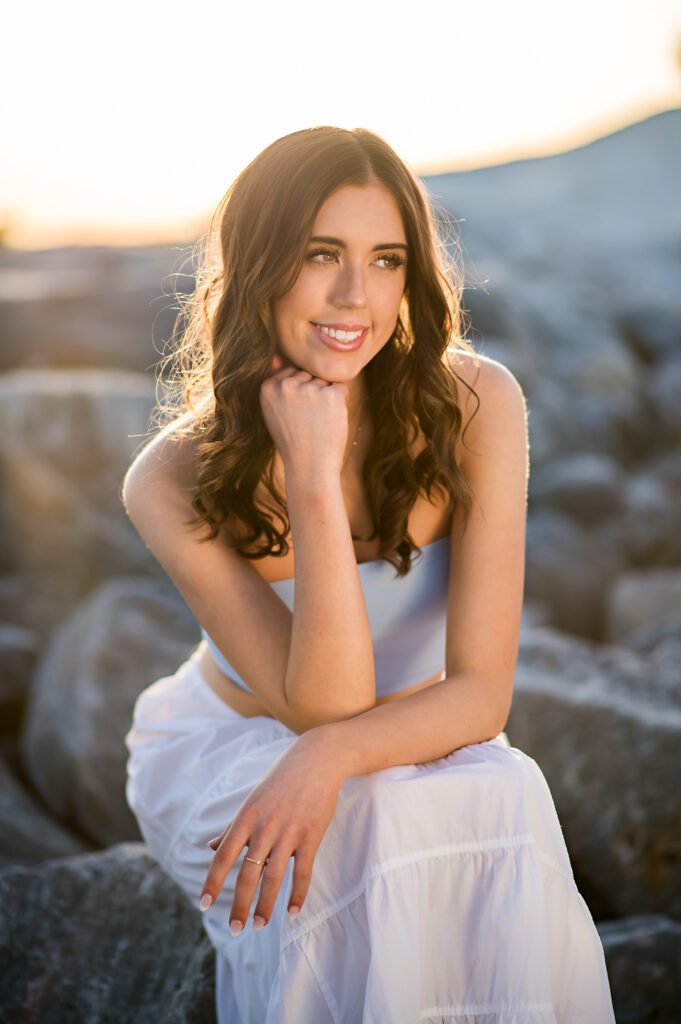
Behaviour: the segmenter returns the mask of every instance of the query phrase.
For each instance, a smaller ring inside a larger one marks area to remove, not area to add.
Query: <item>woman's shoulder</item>
[[[123,490],[128,500],[134,499],[135,493],[142,493],[154,484],[161,484],[180,491],[187,495],[195,490],[197,478],[198,448],[204,439],[204,433],[195,426],[208,400],[204,399],[194,410],[188,410],[170,419],[145,445],[135,457],[124,478]]]
[[[449,349],[448,354],[450,368],[454,370],[458,377],[463,379],[469,388],[473,388],[479,392],[504,388],[520,388],[519,382],[510,369],[498,360],[472,350],[460,349]]]
[[[525,407],[525,398],[521,386],[513,372],[500,361],[473,351],[458,349],[448,352],[450,367],[466,386],[458,386],[459,398],[463,419],[462,432],[467,426],[466,447],[475,447],[476,435],[484,431],[488,435],[494,432],[497,420],[501,424],[508,415],[509,409],[514,406]]]

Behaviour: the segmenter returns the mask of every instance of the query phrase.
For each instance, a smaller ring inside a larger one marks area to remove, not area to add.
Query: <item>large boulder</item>
[[[547,779],[565,835],[578,885],[596,919],[611,919],[635,914],[657,912],[681,919],[681,790],[670,782],[678,776],[681,741],[681,692],[658,682],[645,655],[611,647],[608,652],[547,627],[525,629],[521,640],[513,702],[506,729],[510,742],[535,759]]]
[[[677,1021],[681,1004],[681,924],[662,914],[644,914],[616,921],[600,922],[598,929],[604,950],[617,1024],[642,1024],[646,1022],[673,1024]]]
[[[586,452],[556,459],[540,467],[538,472],[530,476],[529,501],[533,504],[553,508],[579,522],[593,523],[617,513],[623,502],[624,475],[613,458]]]
[[[648,568],[629,571],[620,575],[614,583],[609,593],[606,608],[606,635],[613,642],[623,642],[628,634],[674,617],[681,616],[681,568]]]
[[[125,843],[103,852],[48,861],[38,866],[6,866],[0,869],[0,960],[3,966],[0,999],[0,1018],[3,1022],[38,1021],[42,1024],[118,1024],[204,1024],[215,1019],[215,953],[203,929],[200,912],[191,906],[185,894],[159,866],[141,843]]]
[[[563,513],[546,509],[537,511],[528,518],[525,582],[525,595],[528,600],[540,602],[550,609],[551,622],[556,628],[597,640],[602,636],[605,601],[611,584],[627,566],[627,561],[617,541],[605,544],[595,528],[590,529]]]
[[[92,846],[56,820],[19,776],[2,751],[0,758],[0,864],[35,864],[51,858],[65,857],[93,850]]]
[[[76,371],[17,371],[0,376],[0,471],[4,483],[0,508],[0,570],[29,578],[35,590],[46,588],[51,596],[51,621],[38,623],[41,635],[56,624],[77,600],[110,575],[145,572],[159,574],[158,565],[127,518],[120,496],[122,481],[136,451],[143,446],[155,397],[153,381],[145,375],[88,369]]]
[[[666,471],[664,464],[644,464],[629,475],[624,484],[620,509],[599,524],[600,538],[605,546],[616,545],[632,567],[649,566],[678,566],[681,562],[681,531],[679,527],[679,508],[681,504],[681,484],[674,481]]]
[[[179,267],[184,257],[172,246],[146,246],[119,248],[103,246],[62,247],[39,252],[19,251],[0,253],[0,372],[16,368],[71,368],[96,367],[145,372],[160,360],[164,344],[170,339],[177,315],[177,301],[172,291],[191,292],[194,280]]]
[[[34,666],[38,641],[35,632],[27,628],[0,620],[0,662],[2,669],[0,676],[0,735],[14,735],[19,732],[29,679]]]
[[[35,675],[22,738],[22,760],[26,772],[37,792],[55,815],[101,845],[140,837],[137,823],[127,805],[124,793],[127,752],[123,739],[131,724],[133,705],[140,691],[160,677],[174,673],[200,639],[199,626],[172,585],[141,577],[121,577],[103,584],[75,610],[67,622],[56,631]]]

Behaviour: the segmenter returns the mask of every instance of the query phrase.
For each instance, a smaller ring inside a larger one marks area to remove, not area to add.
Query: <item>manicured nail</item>
[[[201,898],[200,903],[200,909],[202,912],[208,909],[212,905],[213,901],[213,897],[208,893],[204,893]]]
[[[295,916],[299,913],[300,909],[300,908],[296,906],[292,906],[288,909],[288,913],[291,918],[295,918]]]
[[[242,930],[243,926],[242,922],[237,920],[230,921],[230,930],[233,936],[237,936]]]
[[[252,926],[254,931],[260,930],[266,923],[264,918],[259,915],[256,915],[253,920],[253,924]]]

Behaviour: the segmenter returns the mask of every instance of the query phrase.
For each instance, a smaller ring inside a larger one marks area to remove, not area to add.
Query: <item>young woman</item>
[[[528,451],[525,398],[513,374],[495,360],[478,358],[461,335],[461,293],[423,186],[383,139],[368,130],[319,127],[293,133],[269,145],[236,179],[216,210],[180,356],[187,411],[164,426],[135,460],[124,480],[123,500],[134,524],[202,625],[203,641],[174,675],[154,681],[137,699],[129,735],[127,798],[153,855],[199,908],[216,953],[216,998],[219,1024],[413,1024],[420,1022],[605,1024],[614,1020],[602,945],[576,884],[551,795],[536,761],[510,745],[503,731],[511,705],[523,593]]]

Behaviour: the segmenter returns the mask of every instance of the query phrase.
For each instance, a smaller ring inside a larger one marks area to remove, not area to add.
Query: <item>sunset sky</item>
[[[168,241],[197,233],[237,172],[277,136],[317,124],[369,127],[383,136],[418,173],[465,168],[568,149],[663,109],[681,106],[681,4],[675,0],[512,0],[393,1],[349,0],[334,5],[300,0],[287,4],[176,3],[121,0],[106,7],[70,0],[48,5],[28,1],[5,14],[1,80],[4,105],[0,221],[9,244],[22,247],[88,242]]]

